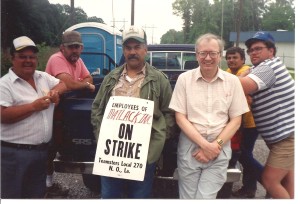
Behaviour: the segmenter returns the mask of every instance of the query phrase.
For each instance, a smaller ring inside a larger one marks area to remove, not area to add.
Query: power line
[[[152,30],[152,37],[151,35],[152,39],[152,44],[153,44],[154,30],[156,27],[154,25],[150,26],[145,25],[145,26],[142,27],[144,28],[147,34],[147,28],[153,29]]]

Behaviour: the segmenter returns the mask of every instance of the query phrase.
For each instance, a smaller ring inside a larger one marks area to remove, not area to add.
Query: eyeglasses
[[[212,58],[217,58],[218,57],[220,52],[214,51],[200,51],[196,53],[198,54],[200,58],[206,58],[208,54],[210,54],[208,55]]]
[[[37,58],[37,56],[29,56],[23,55],[22,55],[15,56],[21,60],[25,60],[23,61],[28,60],[36,60]]]
[[[246,51],[248,55],[252,54],[253,52],[260,53],[261,52],[263,48],[268,48],[266,47],[255,47],[250,49],[249,49]]]

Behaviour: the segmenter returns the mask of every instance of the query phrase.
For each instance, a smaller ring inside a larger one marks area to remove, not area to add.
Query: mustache
[[[128,55],[128,60],[135,59],[139,59],[138,56],[134,55],[130,55],[129,57]]]

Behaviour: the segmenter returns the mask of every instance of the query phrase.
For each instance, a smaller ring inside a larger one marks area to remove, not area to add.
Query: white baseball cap
[[[140,42],[141,43],[145,43],[145,44],[147,43],[147,39],[145,31],[141,28],[134,26],[130,26],[129,28],[124,30],[123,33],[123,45],[127,40],[132,39],[134,39]]]
[[[13,47],[15,51],[19,51],[27,47],[32,47],[36,53],[37,51],[38,53],[38,49],[35,44],[29,37],[25,36],[20,36],[22,37],[19,37],[13,40]]]

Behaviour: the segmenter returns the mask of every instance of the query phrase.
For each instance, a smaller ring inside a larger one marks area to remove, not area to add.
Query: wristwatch
[[[218,144],[222,147],[224,143],[225,142],[221,139],[219,138],[216,140]]]

